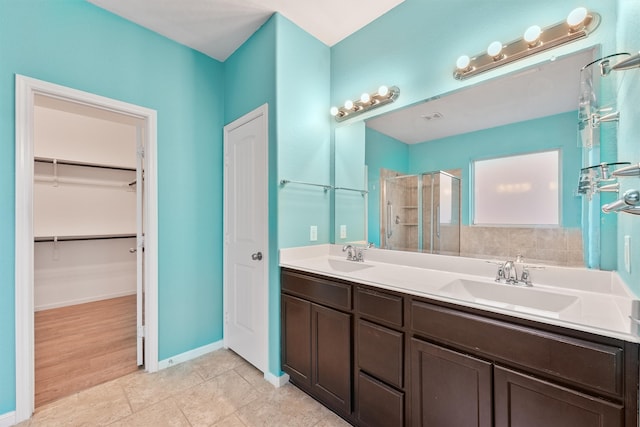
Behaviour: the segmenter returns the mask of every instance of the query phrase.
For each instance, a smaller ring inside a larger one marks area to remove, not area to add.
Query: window
[[[559,150],[550,151],[475,161],[473,165],[474,207],[473,224],[528,225],[558,225],[560,216],[559,209]]]

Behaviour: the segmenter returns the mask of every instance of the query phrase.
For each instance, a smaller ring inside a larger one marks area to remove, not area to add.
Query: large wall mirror
[[[337,126],[335,136],[335,187],[367,188],[368,194],[336,190],[334,219],[335,243],[370,242],[381,248],[503,260],[521,254],[531,263],[583,267],[589,250],[588,233],[595,224],[585,224],[583,209],[584,198],[575,192],[585,153],[578,140],[578,102],[580,95],[580,69],[599,56],[595,47],[489,80],[367,119]],[[538,223],[529,214],[526,221],[502,223],[502,213],[525,209],[529,212],[555,202],[557,213],[546,211]],[[474,209],[482,203],[494,209],[495,216],[477,215]],[[494,175],[482,180],[474,176],[480,167]],[[493,183],[476,185],[475,180]],[[538,158],[548,163],[537,165]]]

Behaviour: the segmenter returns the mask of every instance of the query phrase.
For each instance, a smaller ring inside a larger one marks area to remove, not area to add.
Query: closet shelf
[[[122,239],[129,238],[136,238],[137,236],[134,232],[129,234],[116,234],[94,235],[77,235],[55,236],[36,236],[34,239],[35,242],[48,242],[75,241],[98,240]]]

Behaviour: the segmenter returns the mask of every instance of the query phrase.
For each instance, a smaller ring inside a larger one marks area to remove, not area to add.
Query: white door
[[[224,231],[225,235],[224,254],[224,346],[229,348],[262,371],[266,373],[268,357],[268,247],[268,109],[266,104],[226,126],[224,130]]]
[[[137,243],[136,248],[137,272],[136,276],[137,304],[137,365],[140,366],[144,364],[143,344],[144,336],[144,321],[143,317],[144,291],[144,231],[143,227],[144,221],[144,143],[142,126],[138,125],[136,135],[136,154],[137,158],[136,169],[136,227]]]

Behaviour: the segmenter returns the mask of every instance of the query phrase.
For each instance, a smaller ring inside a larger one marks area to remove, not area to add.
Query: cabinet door
[[[282,295],[281,303],[282,343],[282,357],[283,371],[289,374],[293,382],[300,385],[310,387],[311,383],[311,303],[301,299],[286,295]]]
[[[617,427],[623,425],[623,407],[591,396],[497,366],[494,369],[495,405],[495,427],[515,426],[520,427],[565,427],[569,426],[592,427]]]
[[[433,427],[463,427],[467,426],[480,427],[488,427],[492,425],[492,367],[490,363],[419,340],[411,339],[412,387],[412,419],[414,425]]]
[[[312,381],[312,388],[319,398],[335,410],[347,414],[351,414],[352,354],[351,348],[352,324],[351,315],[311,303],[312,321],[312,364],[313,368]]]

